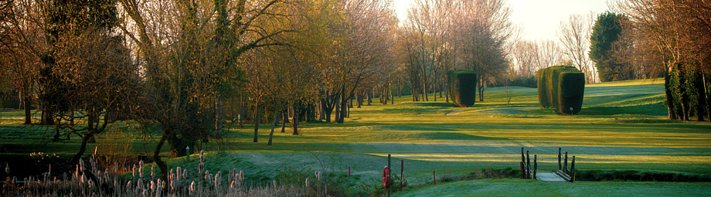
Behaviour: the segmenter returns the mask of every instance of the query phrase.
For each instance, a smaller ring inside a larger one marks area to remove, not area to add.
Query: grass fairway
[[[398,193],[394,196],[437,196],[441,197],[480,196],[586,196],[710,196],[709,191],[711,187],[711,183],[672,183],[650,182],[578,182],[574,184],[562,182],[544,182],[528,181],[520,179],[494,179],[492,180],[487,180],[465,181],[420,188],[415,190]]]
[[[266,180],[276,176],[280,170],[321,171],[344,175],[350,165],[354,176],[349,183],[355,190],[369,190],[380,184],[379,177],[388,153],[393,155],[394,172],[400,172],[399,161],[404,160],[409,185],[423,185],[432,181],[432,171],[436,170],[438,177],[459,176],[483,169],[518,168],[521,147],[526,147],[534,154],[539,154],[539,171],[553,171],[557,166],[556,160],[558,146],[577,156],[576,170],[606,169],[621,170],[643,170],[706,174],[711,174],[711,127],[709,123],[671,121],[666,119],[666,109],[663,105],[663,80],[645,80],[590,85],[586,87],[583,108],[579,115],[571,116],[556,115],[552,110],[541,109],[537,103],[536,88],[488,88],[485,102],[477,102],[473,108],[458,108],[438,97],[438,102],[411,103],[410,97],[399,97],[395,105],[376,104],[352,109],[350,118],[343,124],[306,123],[300,136],[276,132],[273,146],[266,146],[268,127],[261,127],[260,143],[253,143],[251,127],[227,130],[219,152],[216,143],[208,143],[207,168],[212,171],[236,168],[245,170],[249,177]],[[591,195],[602,188],[614,196],[627,196],[626,186],[652,194],[679,194],[696,196],[711,193],[711,186],[707,183],[688,183],[580,182],[574,184],[558,183],[537,183],[523,180],[497,179],[493,180],[460,182],[425,188],[406,194],[416,196],[430,196],[436,193],[469,194],[473,192],[496,195],[501,194],[521,195],[520,191],[550,191],[552,195],[585,194]],[[50,144],[45,138],[52,135],[51,131],[20,126],[21,113],[3,113],[0,142],[5,154],[26,154],[33,151],[54,152],[71,155],[78,147],[77,141]],[[148,155],[157,137],[130,132],[119,136],[130,142],[133,152]],[[182,157],[170,160],[171,165],[196,165],[195,161],[187,162]],[[98,137],[98,142],[116,141],[116,135]],[[644,194],[629,190],[630,194]],[[475,186],[482,189],[471,190]]]

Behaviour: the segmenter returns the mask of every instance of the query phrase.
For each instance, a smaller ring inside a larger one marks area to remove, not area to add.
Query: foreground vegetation
[[[563,116],[539,107],[536,97],[536,89],[516,87],[491,88],[484,101],[470,108],[461,108],[445,102],[414,103],[402,98],[393,105],[375,104],[352,109],[351,122],[336,125],[316,123],[304,124],[301,136],[292,136],[288,127],[286,133],[275,132],[273,146],[251,142],[252,130],[245,128],[234,128],[224,132],[224,139],[203,144],[206,155],[205,169],[214,172],[235,169],[244,170],[247,184],[266,184],[276,179],[287,180],[290,176],[315,179],[315,171],[321,172],[331,183],[347,189],[341,192],[352,194],[380,191],[380,173],[386,162],[387,154],[393,154],[394,172],[400,173],[399,161],[405,159],[405,175],[409,186],[415,189],[432,183],[432,171],[436,171],[438,181],[451,179],[486,169],[517,169],[520,147],[526,147],[534,154],[539,154],[539,171],[553,171],[557,166],[556,159],[558,146],[577,156],[576,170],[625,170],[687,174],[707,176],[711,173],[711,124],[700,122],[680,122],[666,119],[662,80],[610,82],[587,86],[583,108],[577,116]],[[708,190],[708,183],[678,183],[676,187],[658,187],[667,183],[610,182],[578,182],[572,187],[516,180],[498,179],[481,182],[475,181],[423,188],[422,192],[410,195],[426,195],[429,191],[470,193],[481,191],[464,189],[476,185],[492,185],[480,192],[521,192],[512,188],[521,187],[528,191],[551,190],[561,195],[571,192],[595,191],[601,188],[612,189],[629,186],[643,190],[651,187],[650,194],[657,190],[693,195]],[[78,145],[78,139],[62,143],[49,143],[51,130],[36,126],[21,126],[21,116],[14,112],[3,112],[0,142],[3,158],[40,151],[68,156],[74,154]],[[118,130],[97,136],[97,154],[120,153],[127,155],[150,155],[158,134],[150,129],[130,129],[130,124],[124,123],[111,129]],[[167,161],[170,168],[179,166],[189,169],[198,169],[197,155],[192,155],[190,160],[186,157],[176,157]],[[267,137],[269,131],[265,125],[260,137]],[[167,147],[162,154],[170,157]],[[347,176],[349,165],[352,177]]]

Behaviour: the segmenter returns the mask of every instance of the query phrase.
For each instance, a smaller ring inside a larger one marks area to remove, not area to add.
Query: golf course
[[[406,186],[402,192],[392,193],[398,196],[465,196],[469,195],[560,196],[578,195],[587,196],[708,196],[711,192],[711,182],[697,182],[711,176],[711,125],[707,122],[685,122],[668,120],[664,100],[663,79],[612,82],[586,85],[583,106],[578,115],[561,115],[539,106],[536,88],[514,87],[494,87],[486,89],[484,102],[478,102],[472,107],[456,107],[438,96],[437,102],[411,102],[409,96],[397,97],[394,104],[375,103],[350,110],[350,121],[343,124],[303,123],[300,136],[293,136],[289,127],[284,134],[276,127],[272,147],[265,143],[272,125],[264,123],[260,130],[260,143],[252,143],[252,127],[246,124],[243,129],[234,124],[224,132],[221,140],[214,140],[204,144],[205,169],[214,172],[236,169],[244,171],[247,182],[257,185],[280,181],[303,182],[303,179],[317,179],[315,173],[321,173],[336,185],[342,188],[345,195],[384,194],[381,177],[383,167],[387,165],[388,153],[392,156],[393,175],[399,180],[402,159]],[[51,142],[52,127],[22,125],[22,113],[18,111],[3,111],[0,117],[0,149],[4,158],[39,152],[67,157],[75,154],[80,142],[78,138],[63,142]],[[96,150],[98,155],[109,154],[150,155],[158,139],[157,134],[149,128],[136,128],[129,122],[112,125],[108,132],[96,136],[96,143],[90,144],[88,150]],[[558,169],[557,156],[558,147],[576,157],[575,169],[582,175],[576,182],[545,182],[520,178],[521,147],[538,156],[538,172],[552,172]],[[168,159],[168,168],[179,166],[192,170],[198,165],[198,154]],[[654,182],[655,176],[688,177]],[[610,178],[605,178],[604,174],[623,174]],[[170,153],[166,147],[162,154],[168,157]],[[438,180],[435,186],[433,172]]]

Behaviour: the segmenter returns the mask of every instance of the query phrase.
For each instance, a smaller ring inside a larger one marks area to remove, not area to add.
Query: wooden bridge
[[[575,182],[575,156],[573,156],[569,167],[568,164],[568,154],[567,150],[562,156],[562,150],[559,146],[558,153],[558,168],[555,172],[551,172],[537,173],[538,164],[537,166],[538,157],[534,153],[533,164],[531,164],[531,160],[530,155],[528,150],[526,150],[524,155],[524,149],[522,146],[521,151],[521,160],[520,164],[521,178],[524,179],[534,179],[542,181],[561,181]]]

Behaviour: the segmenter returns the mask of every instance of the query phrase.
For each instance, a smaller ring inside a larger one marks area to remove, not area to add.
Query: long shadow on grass
[[[554,130],[571,131],[575,131],[583,129],[588,130],[594,130],[618,132],[691,132],[707,131],[710,127],[709,125],[697,124],[670,124],[666,123],[652,124],[627,124],[603,123],[589,124],[591,123],[553,123],[531,124],[530,123],[520,124],[506,123],[508,124],[490,123],[404,123],[392,123],[387,125],[374,126],[374,130],[394,130],[413,131],[411,130],[438,131],[469,130],[489,131],[496,130],[515,130],[520,131],[543,130],[549,131]]]
[[[423,133],[413,134],[412,137],[419,138],[429,139],[432,140],[503,140],[506,138],[501,138],[487,137],[460,133],[450,132],[429,132],[427,133]]]
[[[666,109],[660,104],[646,104],[642,105],[619,107],[595,107],[583,108],[580,113],[582,115],[608,115],[629,114],[646,115],[659,116],[663,116],[667,114]]]
[[[448,107],[452,107],[456,106],[452,103],[448,103],[434,102],[426,102],[422,103],[414,103],[415,106],[435,107],[444,107],[442,108]]]

